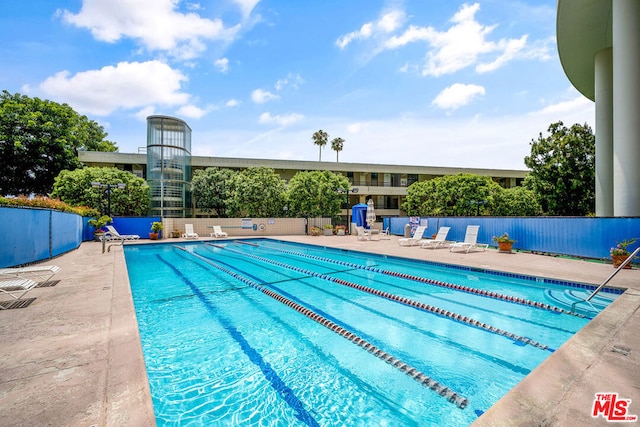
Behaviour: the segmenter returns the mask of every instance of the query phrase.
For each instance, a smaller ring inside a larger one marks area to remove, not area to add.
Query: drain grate
[[[51,287],[55,286],[61,281],[59,280],[51,280],[47,281],[41,282],[36,286],[38,288]]]
[[[631,348],[626,347],[622,346],[616,346],[614,345],[611,350],[613,352],[618,353],[624,356],[628,356],[631,352]]]
[[[29,306],[36,298],[25,298],[27,299],[23,299],[15,301],[0,301],[0,307],[3,309],[16,309],[25,308]]]

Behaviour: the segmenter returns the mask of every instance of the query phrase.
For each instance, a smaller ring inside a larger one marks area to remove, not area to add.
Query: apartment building
[[[365,202],[372,197],[378,217],[402,216],[401,206],[407,193],[407,187],[415,182],[419,182],[447,175],[454,175],[460,173],[469,173],[489,176],[502,187],[509,188],[520,185],[528,172],[524,170],[514,170],[398,165],[307,161],[190,156],[189,168],[191,175],[195,170],[216,167],[238,170],[250,167],[265,167],[273,169],[280,177],[287,181],[300,171],[331,171],[346,176],[350,183],[348,206]],[[114,167],[134,173],[138,176],[148,180],[150,170],[147,166],[148,157],[146,153],[137,153],[79,152],[79,160],[87,166],[104,167]],[[153,213],[163,216],[186,217],[205,217],[209,215],[200,212],[188,205],[174,212],[165,210]],[[342,215],[347,216],[346,205]]]

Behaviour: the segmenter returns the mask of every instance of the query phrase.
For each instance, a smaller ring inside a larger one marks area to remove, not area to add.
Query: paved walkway
[[[151,426],[155,424],[122,248],[117,245],[104,255],[98,242],[85,242],[78,249],[48,262],[63,267],[56,277],[60,282],[54,287],[33,289],[27,296],[37,298],[26,308],[0,311],[0,426]],[[594,419],[591,415],[595,392],[617,392],[620,398],[631,399],[628,413],[640,416],[640,270],[624,270],[610,282],[611,286],[629,288],[626,292],[522,381],[479,419],[473,426],[587,426],[612,425],[601,417]],[[501,254],[491,248],[485,252],[452,253],[445,249],[429,250],[416,247],[400,247],[395,236],[389,240],[361,241],[352,236],[278,236],[279,239],[506,271],[597,284],[613,273],[612,265],[523,253]]]

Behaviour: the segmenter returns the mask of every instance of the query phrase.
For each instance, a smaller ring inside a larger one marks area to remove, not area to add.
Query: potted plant
[[[336,235],[342,236],[346,235],[346,225],[336,225],[335,227],[335,231]]]
[[[174,238],[179,238],[181,234],[181,232],[179,230],[175,229],[171,232],[171,237]]]
[[[323,227],[323,234],[326,236],[332,236],[333,234],[333,228],[332,224],[325,224]]]
[[[621,242],[617,242],[617,246],[610,248],[610,254],[612,259],[613,265],[616,268],[620,266],[631,254],[628,249],[628,245],[629,246],[636,242],[637,238],[630,238],[632,239],[627,239]],[[632,268],[631,267],[631,263],[629,263],[623,268],[628,269]]]
[[[493,241],[497,243],[499,248],[499,252],[506,253],[511,253],[513,244],[516,240],[511,239],[507,232],[504,232],[503,235],[497,236],[492,237]]]
[[[316,226],[311,226],[309,230],[309,234],[313,236],[318,236],[322,234],[322,229]]]
[[[97,216],[91,219],[87,222],[88,225],[94,227],[94,237],[96,241],[100,241],[100,240],[104,234],[104,230],[101,228],[112,222],[112,218],[107,215],[103,215],[97,218]]]
[[[163,225],[162,222],[153,222],[151,227],[151,231],[149,234],[149,238],[152,240],[156,240],[159,238],[159,234],[162,229],[163,229]]]

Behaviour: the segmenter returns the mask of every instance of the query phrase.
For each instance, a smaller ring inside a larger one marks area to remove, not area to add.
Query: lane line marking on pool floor
[[[157,258],[175,272],[191,290],[194,294],[205,306],[208,311],[219,320],[226,330],[253,364],[262,372],[264,377],[275,391],[294,411],[294,416],[308,426],[313,427],[321,427],[317,421],[305,407],[303,402],[297,397],[293,389],[291,389],[256,349],[251,346],[242,333],[227,319],[218,312],[214,305],[199,288],[199,287],[185,276],[183,272],[174,265],[166,261],[158,253]],[[185,252],[199,256],[185,248],[174,245]]]
[[[184,251],[198,258],[221,271],[245,283],[266,295],[286,305],[304,315],[310,319],[357,345],[371,354],[405,374],[423,386],[433,391],[461,409],[468,407],[468,399],[459,394],[399,359],[387,353],[364,339],[309,309],[281,295],[265,286],[227,268],[199,254],[191,252],[180,246],[174,244],[174,247]],[[223,247],[219,245],[208,244],[219,248]]]
[[[349,287],[396,302],[433,314],[437,315],[495,334],[500,335],[517,342],[527,344],[539,349],[554,352],[555,350],[547,345],[538,342],[529,338],[518,335],[466,316],[424,303],[376,289],[302,268],[266,258],[210,243],[205,243],[206,245],[229,251],[244,256],[250,257],[258,260],[302,273]]]

